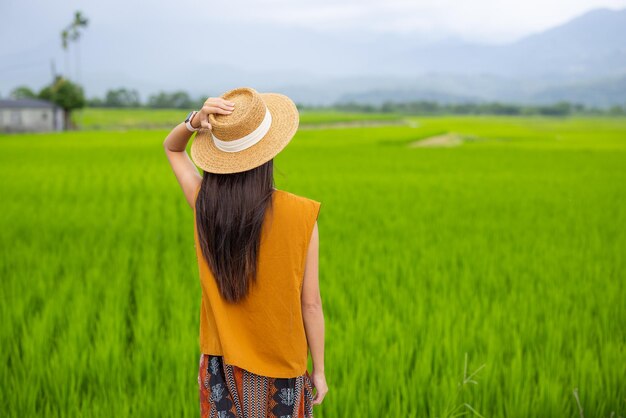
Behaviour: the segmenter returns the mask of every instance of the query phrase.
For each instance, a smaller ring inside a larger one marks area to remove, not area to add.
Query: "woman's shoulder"
[[[317,219],[321,206],[321,202],[314,199],[286,191],[276,189],[275,191],[283,207],[288,208],[287,210],[291,212],[295,211],[306,214],[305,219]]]
[[[285,199],[300,203],[309,204],[313,204],[320,203],[314,199],[286,191],[285,190],[275,189],[276,195]]]

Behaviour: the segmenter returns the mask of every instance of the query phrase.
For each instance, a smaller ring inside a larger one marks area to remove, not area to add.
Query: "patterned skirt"
[[[234,365],[224,364],[222,356],[201,354],[200,358],[198,378],[201,418],[313,418],[313,399],[312,384],[308,370],[303,375],[292,378],[275,378],[258,375]]]

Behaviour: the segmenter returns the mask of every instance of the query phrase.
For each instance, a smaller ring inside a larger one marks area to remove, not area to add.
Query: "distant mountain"
[[[502,55],[510,57],[509,68],[504,67],[508,73],[520,76],[552,74],[556,76],[586,76],[596,78],[600,76],[622,74],[626,74],[626,9],[617,11],[606,9],[598,9],[589,12],[565,24],[535,35],[528,36],[510,45]]]
[[[626,105],[626,10],[596,9],[559,26],[504,45],[480,45],[451,40],[407,49],[404,53],[398,54],[396,46],[392,55],[377,55],[386,68],[404,68],[406,73],[388,77],[383,84],[380,77],[363,80],[357,88],[348,76],[342,81],[336,80],[329,85],[336,87],[335,101],[379,104],[388,100],[435,100],[443,102],[484,101],[499,101],[533,103],[543,103],[567,100],[595,106]],[[308,83],[310,93],[299,95],[297,88],[285,88],[303,102],[320,100],[319,93],[328,90],[328,82],[313,87]],[[333,101],[328,94],[324,94],[324,101]]]
[[[302,27],[295,22],[291,25],[229,22],[216,16],[204,23],[214,33],[228,33],[228,41],[209,42],[180,58],[191,38],[205,36],[203,27],[189,26],[182,30],[163,31],[159,25],[144,25],[141,32],[95,20],[81,43],[82,75],[81,80],[89,97],[103,96],[108,89],[125,87],[138,89],[143,99],[160,90],[186,90],[194,96],[215,95],[237,86],[252,86],[261,91],[274,91],[290,95],[297,102],[304,104],[330,104],[337,101],[354,101],[378,103],[388,100],[409,100],[539,102],[573,100],[589,105],[607,106],[626,102],[626,10],[595,9],[556,27],[501,45],[471,43],[444,33],[420,32],[398,33],[379,33],[365,29],[315,30]],[[55,36],[41,35],[43,42],[36,47],[25,49],[14,43],[0,44],[0,91],[4,96],[17,85],[28,85],[38,90],[51,80],[50,62],[55,50],[59,68],[65,61]],[[16,36],[29,36],[21,23],[9,21],[3,30]]]
[[[565,84],[547,88],[531,96],[526,102],[541,103],[552,103],[563,100],[572,102],[583,103],[605,108],[614,105],[626,106],[626,75],[624,75],[599,80]]]
[[[587,80],[557,82],[550,82],[543,79],[507,79],[494,76],[461,76],[440,74],[435,77],[431,76],[423,76],[409,80],[397,80],[398,85],[390,88],[372,88],[365,87],[335,96],[335,100],[328,100],[327,103],[344,103],[351,102],[355,103],[379,105],[387,101],[403,102],[427,100],[443,103],[491,102],[495,101],[509,103],[532,104],[548,104],[560,101],[566,101],[604,108],[614,105],[626,106],[626,75]],[[292,95],[298,97],[298,92],[294,91]]]
[[[434,45],[410,49],[404,57],[399,57],[398,65],[430,72],[439,72],[459,74],[489,74],[510,77],[543,77],[556,79],[569,78],[596,78],[602,76],[626,73],[626,9],[621,10],[597,9],[586,13],[564,24],[545,31],[527,36],[517,41],[503,45],[482,45],[459,42],[446,45]]]

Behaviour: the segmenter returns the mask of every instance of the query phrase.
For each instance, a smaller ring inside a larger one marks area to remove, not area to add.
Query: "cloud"
[[[13,2],[0,2],[0,33],[5,40],[9,30],[15,31],[18,24],[25,28],[24,19],[28,16],[29,21],[44,33],[48,27],[56,30],[70,20],[74,10],[82,10],[96,22],[108,25],[129,25],[140,23],[137,27],[119,29],[142,31],[145,25],[160,26],[165,33],[191,26],[206,25],[207,36],[228,37],[228,33],[211,33],[211,22],[232,22],[233,30],[244,31],[247,23],[266,23],[284,26],[296,26],[326,31],[365,30],[376,32],[392,32],[449,33],[465,39],[502,42],[560,24],[592,8],[603,7],[617,8],[626,6],[626,0],[425,0],[246,0],[211,2],[203,0],[179,0],[175,2],[164,0],[155,0],[151,2],[135,2],[124,0],[65,0],[61,2],[52,2],[44,0],[21,0]],[[38,34],[31,32],[29,43]]]
[[[235,22],[266,22],[292,26],[296,25],[321,30],[369,29],[373,31],[396,32],[419,32],[450,33],[467,39],[502,42],[560,24],[592,8],[603,7],[613,8],[626,6],[626,0],[527,0],[523,2],[516,0],[474,0],[470,1],[450,0],[422,0],[418,1],[396,0],[377,1],[371,0],[316,1],[306,0],[295,2],[291,0],[266,0],[213,3],[207,10],[207,15]],[[198,2],[192,0],[186,0],[188,9]]]

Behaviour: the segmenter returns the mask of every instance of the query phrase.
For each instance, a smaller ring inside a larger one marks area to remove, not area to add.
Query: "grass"
[[[73,121],[83,130],[117,130],[140,129],[161,129],[170,128],[184,120],[189,111],[182,109],[134,109],[112,108],[87,108],[73,113]],[[334,123],[373,121],[398,121],[402,119],[400,115],[385,113],[376,114],[364,113],[335,112],[311,110],[300,110],[300,122],[303,127]]]
[[[626,320],[624,279],[626,243],[626,119],[563,119],[468,117],[415,118],[414,125],[301,131],[276,159],[276,187],[320,200],[320,281],[326,320],[326,372],[330,390],[322,406],[315,406],[316,417],[442,417],[460,413],[488,417],[570,416],[603,417],[626,415]],[[0,136],[0,192],[3,202],[0,242],[1,299],[0,400],[4,416],[174,417],[197,416],[198,329],[200,292],[192,235],[193,218],[160,147],[167,130],[133,131]],[[407,148],[411,141],[451,131],[475,138],[453,148]]]

